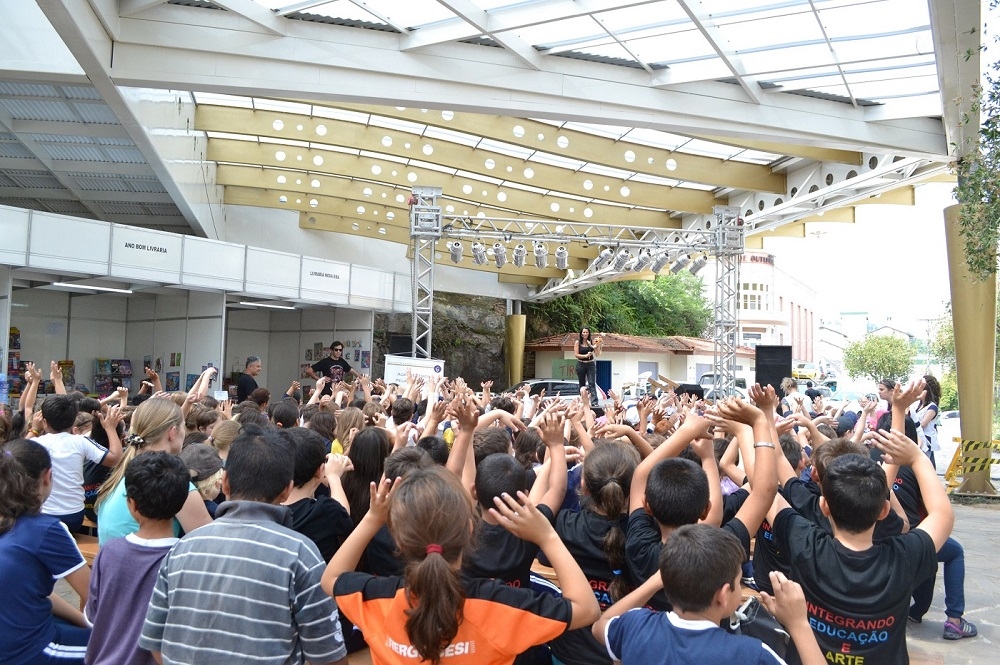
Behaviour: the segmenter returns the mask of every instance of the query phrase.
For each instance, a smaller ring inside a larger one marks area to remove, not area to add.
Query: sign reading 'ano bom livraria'
[[[182,258],[182,238],[176,234],[116,225],[113,229],[111,272],[114,276],[137,279],[148,279],[152,278],[167,282],[176,282],[180,277]]]

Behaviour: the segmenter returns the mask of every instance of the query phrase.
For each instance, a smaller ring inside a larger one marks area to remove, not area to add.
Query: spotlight
[[[502,268],[505,264],[507,260],[506,250],[507,251],[506,246],[499,242],[495,242],[493,246],[494,258],[497,268]]]
[[[533,246],[533,251],[536,268],[543,269],[547,267],[547,246],[541,242],[535,242]]]
[[[646,250],[640,250],[637,254],[635,262],[632,268],[633,271],[640,272],[646,268],[652,260],[652,255],[650,251]]]
[[[671,268],[671,273],[676,274],[686,267],[690,262],[690,258],[685,255],[680,258]]]
[[[479,242],[474,242],[471,249],[473,257],[473,262],[477,265],[482,265],[487,262],[487,258],[485,246]]]
[[[527,251],[523,243],[519,243],[513,250],[513,265],[519,268],[524,266],[527,254]]]
[[[463,254],[463,247],[460,241],[453,241],[448,243],[448,247],[450,251],[450,256],[452,261],[457,264],[462,260]]]
[[[656,257],[650,268],[653,273],[659,273],[670,263],[670,256],[669,252],[664,251]]]
[[[593,261],[593,266],[596,271],[611,261],[614,256],[614,251],[609,247],[601,251],[597,258]]]
[[[623,271],[628,262],[631,260],[632,256],[627,249],[621,249],[618,253],[614,260],[613,269],[618,272]]]
[[[707,257],[701,256],[692,263],[689,270],[692,274],[696,274],[705,267],[708,261]]]
[[[557,269],[564,270],[568,269],[568,249],[564,244],[556,248],[555,255]]]

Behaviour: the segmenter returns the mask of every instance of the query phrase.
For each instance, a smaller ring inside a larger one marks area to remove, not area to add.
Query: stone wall
[[[462,376],[477,391],[481,382],[491,378],[494,382],[493,391],[504,388],[504,337],[506,302],[501,299],[440,292],[435,292],[432,339],[432,355],[445,361],[445,373],[450,377]],[[395,334],[410,335],[412,322],[409,314],[375,314],[373,349],[374,358],[373,377],[382,377],[384,373],[384,356],[388,352],[390,337]]]

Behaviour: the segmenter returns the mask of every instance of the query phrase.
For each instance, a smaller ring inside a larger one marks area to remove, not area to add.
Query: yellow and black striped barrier
[[[949,493],[959,485],[958,477],[964,474],[989,470],[991,465],[1000,463],[1000,458],[991,457],[993,452],[1000,452],[1000,440],[982,441],[969,440],[956,437],[952,441],[962,444],[956,449],[945,475]],[[966,456],[970,453],[981,450],[989,452],[990,456],[980,457]]]

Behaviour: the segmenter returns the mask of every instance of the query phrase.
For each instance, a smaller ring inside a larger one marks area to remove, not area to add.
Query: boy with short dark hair
[[[626,564],[634,580],[650,579],[658,569],[662,547],[677,528],[701,521],[718,526],[722,518],[722,501],[718,468],[710,432],[713,422],[689,412],[680,427],[636,468],[631,485],[625,548]],[[777,436],[773,424],[773,415],[777,400],[772,389],[765,390],[756,385],[750,391],[759,408],[737,399],[723,401],[718,406],[719,416],[713,416],[715,423],[721,424],[726,420],[752,425],[756,461],[751,491],[732,519],[722,526],[733,534],[744,547],[744,560],[749,559],[751,531],[755,533],[770,506],[776,491],[775,462]],[[702,465],[677,457],[692,442]],[[661,610],[672,609],[664,594],[655,594],[650,607]]]
[[[188,497],[189,475],[184,462],[168,452],[154,451],[137,456],[126,468],[124,478],[129,512],[139,525],[138,531],[124,537],[111,539],[101,547],[94,562],[85,614],[94,627],[84,660],[88,665],[153,665],[155,661],[150,653],[137,645],[146,611],[162,560],[178,540],[174,535],[173,521]]]
[[[755,663],[781,665],[785,663],[766,645],[752,637],[730,634],[720,628],[720,623],[731,616],[743,601],[740,583],[745,547],[733,533],[708,525],[685,525],[675,530],[663,548],[658,573],[636,590],[608,609],[593,627],[594,637],[606,647],[611,658],[626,665],[667,661],[681,665],[711,663]],[[804,665],[818,665],[825,662],[807,620],[805,601],[799,586],[779,573],[772,573],[776,599],[764,594],[762,601],[784,626],[792,638]],[[666,613],[641,608],[660,589],[664,589],[674,610]]]
[[[802,586],[809,605],[809,620],[827,661],[854,664],[902,665],[908,662],[905,634],[910,597],[915,585],[936,572],[936,552],[949,537],[955,520],[951,505],[928,458],[901,431],[876,432],[876,445],[884,452],[888,465],[910,465],[917,480],[929,514],[913,531],[873,543],[876,521],[889,513],[889,489],[884,470],[868,456],[849,454],[837,458],[828,464],[823,477],[820,509],[829,518],[832,536],[796,512],[779,496],[769,514],[778,547],[789,553],[792,575]],[[902,404],[911,404],[922,391],[922,381],[911,385],[894,396]]]
[[[281,505],[293,488],[295,449],[283,433],[271,432],[241,434],[231,445],[223,478],[223,491],[229,499],[218,507],[216,520],[198,530],[197,536],[182,539],[165,558],[156,581],[139,644],[164,662],[217,662],[223,653],[228,661],[276,665],[342,662],[346,654],[335,604],[319,585],[325,565],[314,542],[285,525],[292,523],[289,509]]]

